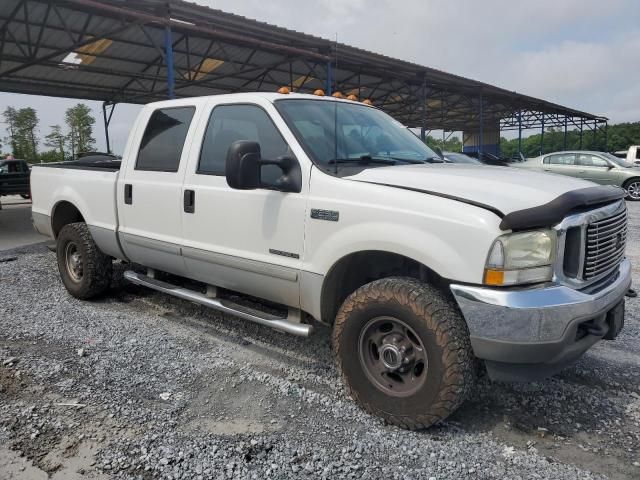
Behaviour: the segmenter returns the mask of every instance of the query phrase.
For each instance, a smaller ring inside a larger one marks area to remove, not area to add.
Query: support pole
[[[426,140],[426,103],[427,99],[426,90],[426,79],[424,79],[422,87],[422,103],[421,107],[422,112],[421,119],[421,139],[424,143]]]
[[[332,65],[331,61],[328,61],[327,64],[326,88],[326,95],[331,95],[332,93],[332,82],[333,84],[332,75]]]
[[[583,148],[583,124],[584,120],[581,116],[580,125],[579,146],[579,149],[582,150]]]
[[[480,91],[479,101],[480,105],[479,106],[479,133],[478,144],[479,142],[478,149],[478,159],[482,159],[484,140],[484,114],[483,99],[483,95]]]
[[[174,69],[173,54],[173,49],[172,32],[170,26],[167,25],[165,28],[164,38],[165,42],[165,53],[167,73],[167,81],[168,99],[175,99],[175,93],[174,89],[175,85]]]
[[[520,108],[518,111],[518,153],[520,156],[522,149],[522,112]]]
[[[594,121],[593,133],[593,137],[591,149],[594,150],[596,149],[597,135],[597,131],[598,127],[597,120]]]
[[[564,131],[563,146],[563,150],[567,151],[567,122],[568,122],[566,114],[564,116]]]
[[[107,104],[106,100],[102,105],[103,117],[104,126],[105,138],[107,153],[111,153],[110,141],[109,134],[109,119],[107,116],[106,108]]]
[[[542,113],[541,126],[540,149],[540,155],[544,155],[544,140],[545,120],[545,115],[546,114]]]
[[[605,136],[604,143],[604,151],[607,152],[608,152],[608,122],[605,122],[604,135]]]

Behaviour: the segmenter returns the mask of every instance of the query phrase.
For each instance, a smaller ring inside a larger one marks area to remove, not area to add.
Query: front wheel
[[[409,429],[427,428],[455,411],[465,399],[475,384],[476,362],[472,352],[467,326],[458,309],[438,290],[415,279],[394,277],[375,281],[363,286],[348,297],[339,310],[333,330],[333,344],[338,366],[351,396],[367,411],[383,418],[392,424]]]
[[[624,188],[627,200],[637,201],[640,200],[640,178],[636,178],[638,179],[633,179],[624,184]]]
[[[69,224],[63,227],[58,235],[56,249],[59,272],[64,285],[70,294],[79,299],[89,299],[99,295],[106,291],[110,285],[112,274],[112,259],[101,251],[94,242],[86,224],[78,222]]]

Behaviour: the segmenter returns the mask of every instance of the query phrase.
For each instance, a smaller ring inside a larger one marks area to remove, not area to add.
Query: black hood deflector
[[[570,191],[543,205],[516,211],[506,214],[499,225],[502,230],[521,230],[553,226],[562,221],[569,213],[606,204],[623,199],[625,195],[620,187],[610,186],[596,186]]]

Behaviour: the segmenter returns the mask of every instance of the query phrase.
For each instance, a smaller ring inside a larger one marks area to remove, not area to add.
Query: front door
[[[601,184],[616,184],[617,176],[612,170],[608,161],[598,155],[587,153],[578,153],[577,158],[577,165],[578,165],[581,178]]]
[[[225,176],[225,164],[229,145],[238,140],[256,141],[260,144],[262,159],[275,159],[283,155],[295,156],[284,136],[290,134],[282,125],[280,129],[266,111],[271,108],[273,116],[278,116],[271,104],[222,104],[216,99],[211,99],[208,124],[203,118],[201,130],[197,138],[203,138],[202,145],[194,146],[183,186],[183,254],[189,277],[208,283],[291,306],[299,306],[299,274],[303,252],[305,201],[308,181],[303,181],[302,193],[285,193],[277,190],[277,182],[283,172],[275,166],[262,167],[261,180],[270,187],[251,190],[234,190],[228,186]],[[303,171],[303,179],[309,174]]]
[[[129,156],[124,173],[119,180],[117,189],[120,226],[120,237],[124,251],[129,259],[140,264],[179,275],[185,275],[184,262],[181,255],[182,219],[182,183],[194,128],[196,107],[188,105],[157,109],[150,112],[146,127],[135,133],[137,137],[129,148]]]

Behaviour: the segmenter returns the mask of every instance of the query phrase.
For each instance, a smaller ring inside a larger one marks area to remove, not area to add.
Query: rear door
[[[617,174],[612,170],[608,161],[598,155],[587,153],[577,153],[577,162],[578,168],[581,178],[601,184],[616,184]]]
[[[182,184],[196,119],[196,109],[194,105],[185,104],[179,106],[161,107],[149,111],[145,127],[137,129],[127,160],[124,173],[119,180],[117,190],[121,240],[124,251],[130,260],[147,266],[179,275],[185,275],[184,263],[181,253],[182,217]],[[144,118],[138,125],[145,125]]]
[[[580,176],[578,169],[575,164],[576,158],[575,153],[559,153],[555,154],[551,154],[544,157],[543,164],[543,170],[548,172],[576,177]]]

